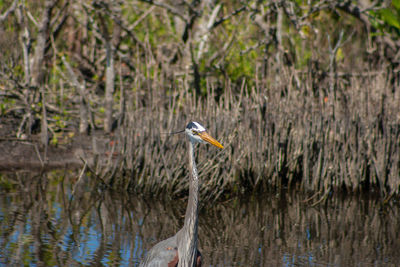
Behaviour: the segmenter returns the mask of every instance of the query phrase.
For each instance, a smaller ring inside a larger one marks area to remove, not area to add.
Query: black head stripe
[[[186,127],[186,129],[191,130],[197,131],[198,132],[202,132],[207,130],[199,123],[193,121],[189,123]]]
[[[188,125],[186,127],[186,129],[197,129],[196,125],[192,122],[188,123]]]

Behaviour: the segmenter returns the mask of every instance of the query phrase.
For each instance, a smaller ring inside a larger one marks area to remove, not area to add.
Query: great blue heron
[[[189,187],[189,197],[185,217],[184,226],[173,236],[156,244],[147,254],[139,266],[166,267],[174,266],[185,267],[201,266],[201,255],[197,248],[198,226],[199,187],[197,170],[195,162],[194,147],[196,143],[209,143],[220,148],[224,148],[221,144],[207,133],[206,129],[202,125],[197,122],[191,122],[185,127],[185,132],[189,139],[189,162],[191,169]]]

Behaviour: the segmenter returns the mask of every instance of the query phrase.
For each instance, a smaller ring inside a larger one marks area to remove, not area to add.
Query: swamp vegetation
[[[400,92],[399,88],[400,8],[399,1],[220,1],[127,1],[78,1],[52,0],[34,1],[8,0],[0,2],[0,98],[2,169],[24,169],[24,163],[11,165],[5,163],[27,156],[27,147],[42,169],[52,166],[56,154],[59,159],[73,157],[68,163],[82,167],[105,187],[148,195],[184,196],[187,189],[186,145],[180,138],[165,133],[182,129],[189,120],[201,121],[227,147],[222,152],[202,147],[198,154],[202,196],[206,200],[225,199],[254,192],[279,192],[288,189],[306,193],[316,205],[335,192],[357,193],[366,192],[387,201],[400,193]]]
[[[398,266],[400,246],[399,194],[400,178],[400,1],[333,1],[147,0],[2,0],[0,8],[0,266],[136,266],[145,253],[157,242],[174,234],[182,225],[188,187],[186,140],[181,136],[167,133],[182,130],[189,121],[200,121],[224,146],[223,151],[201,146],[196,155],[201,184],[201,203],[199,229],[199,246],[206,266]]]

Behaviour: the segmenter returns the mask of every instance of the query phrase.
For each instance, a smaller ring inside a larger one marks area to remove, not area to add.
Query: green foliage
[[[21,78],[21,80],[23,76],[24,78],[24,71],[22,66],[20,65],[16,65],[13,69],[13,73],[16,77],[17,78]]]
[[[388,25],[397,29],[400,29],[400,22],[399,17],[400,19],[398,12],[400,10],[394,10],[386,8],[384,8],[379,11],[379,14],[384,22]]]
[[[10,179],[7,179],[4,174],[0,174],[0,186],[1,190],[9,192],[10,191],[14,188],[14,184],[12,183]]]
[[[400,0],[393,0],[390,7],[383,7],[376,10],[372,10],[369,12],[370,16],[370,20],[372,24],[375,28],[379,30],[379,33],[383,34],[387,34],[391,35],[397,39],[400,37]]]
[[[56,129],[56,130],[60,131],[58,130],[64,130],[62,129],[66,128],[67,124],[66,123],[65,118],[60,115],[56,115],[52,117],[53,121],[54,121],[54,125]]]
[[[51,145],[56,146],[58,145],[58,139],[56,135],[57,134],[54,134],[50,142]]]
[[[253,80],[252,77],[255,73],[255,69],[258,57],[257,52],[253,50],[248,53],[242,54],[241,55],[241,51],[245,50],[244,43],[232,49],[227,57],[226,63],[228,76],[234,81],[238,81],[240,82],[243,78],[250,82],[250,88]]]
[[[6,115],[7,112],[16,105],[16,101],[17,100],[6,97],[2,99],[2,102],[0,102],[0,114],[1,116]]]

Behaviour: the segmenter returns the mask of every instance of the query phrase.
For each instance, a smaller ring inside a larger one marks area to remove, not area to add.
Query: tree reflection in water
[[[54,171],[43,174],[17,173],[0,175],[0,265],[15,266],[27,265],[48,266],[79,266],[83,265],[136,266],[144,253],[159,241],[175,233],[182,226],[186,201],[162,201],[148,200],[124,193],[101,189],[94,177],[71,172]],[[312,207],[298,196],[286,194],[279,197],[267,194],[256,199],[234,200],[222,204],[204,205],[200,213],[200,244],[205,266],[396,266],[400,259],[400,214],[398,205],[393,203],[385,205],[373,200],[332,198],[324,205]]]

